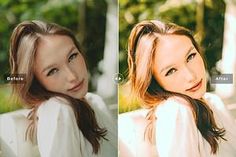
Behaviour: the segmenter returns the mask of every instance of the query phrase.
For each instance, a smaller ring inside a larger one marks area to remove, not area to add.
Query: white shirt
[[[38,117],[37,136],[38,146],[41,157],[117,157],[117,134],[116,123],[113,119],[108,110],[102,99],[98,96],[89,92],[85,97],[85,98],[94,110],[95,112],[96,118],[100,127],[104,127],[109,131],[106,137],[110,141],[103,140],[100,144],[100,150],[98,154],[92,153],[92,146],[83,135],[79,129],[77,125],[75,116],[73,111],[71,107],[67,104],[68,102],[64,99],[57,97],[50,98],[49,100],[40,105],[37,113]]]
[[[197,128],[191,109],[185,101],[181,101],[181,99],[175,98],[170,98],[160,104],[155,111],[155,115],[157,119],[155,123],[155,138],[156,144],[151,144],[146,140],[144,140],[144,135],[145,129],[148,123],[145,118],[148,111],[147,109],[142,109],[122,114],[119,115],[119,144],[121,157],[141,157],[145,156],[152,157],[213,157],[236,157],[236,124],[234,120],[231,116],[220,98],[213,94],[207,93],[203,96],[207,103],[214,113],[214,117],[218,127],[223,127],[226,131],[225,139],[226,137],[227,141],[221,140],[219,144],[219,149],[216,155],[211,154],[211,148],[209,144],[203,137],[200,132]]]

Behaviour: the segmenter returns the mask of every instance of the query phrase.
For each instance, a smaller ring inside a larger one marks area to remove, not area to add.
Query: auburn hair
[[[197,51],[201,56],[204,61],[204,58],[199,47],[192,34],[189,30],[185,28],[172,23],[164,23],[160,21],[156,20],[151,20],[149,21],[143,21],[135,25],[130,34],[128,42],[128,83],[131,87],[131,92],[133,97],[141,101],[143,107],[150,109],[146,118],[151,121],[146,128],[145,135],[151,141],[149,142],[154,142],[155,130],[154,124],[156,119],[155,114],[155,110],[159,103],[173,96],[177,96],[182,98],[189,103],[198,129],[210,145],[211,147],[211,151],[214,155],[217,152],[219,139],[227,140],[224,137],[225,132],[224,128],[219,128],[217,125],[212,111],[203,99],[194,99],[186,95],[165,90],[157,81],[154,77],[152,72],[153,60],[155,54],[158,47],[159,37],[166,35],[183,35],[189,38]]]
[[[73,33],[68,29],[58,25],[54,23],[48,23],[41,21],[35,21],[25,21],[17,25],[12,34],[10,40],[10,48],[9,52],[10,54],[9,63],[10,61],[11,74],[25,74],[25,78],[26,82],[23,84],[12,83],[13,95],[17,96],[19,100],[26,104],[30,108],[32,109],[28,116],[30,123],[27,129],[26,133],[26,137],[32,140],[37,130],[37,110],[41,103],[47,100],[52,97],[57,96],[63,97],[68,101],[74,112],[77,122],[78,127],[81,131],[85,138],[89,141],[92,146],[94,154],[97,154],[100,148],[100,140],[104,139],[107,140],[105,137],[108,131],[104,128],[99,127],[98,123],[96,119],[94,111],[87,102],[84,98],[80,99],[76,99],[61,93],[57,93],[49,91],[39,82],[35,76],[33,71],[34,67],[34,62],[37,49],[40,40],[43,36],[56,35],[61,35],[70,37],[77,48],[81,53],[81,49],[79,43]]]

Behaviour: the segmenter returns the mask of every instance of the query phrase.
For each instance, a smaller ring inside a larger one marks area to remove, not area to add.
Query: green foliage
[[[13,111],[17,109],[21,108],[21,104],[19,103],[15,103],[11,100],[13,100],[11,96],[11,88],[7,85],[2,86],[4,85],[0,86],[0,99],[1,97],[0,102],[0,114],[7,112]]]
[[[136,100],[131,100],[130,94],[128,89],[127,88],[123,86],[119,86],[119,92],[118,96],[119,102],[119,113],[122,113],[132,111],[140,108],[140,103]]]
[[[186,5],[174,8],[175,9],[170,9],[159,13],[158,15],[159,19],[162,19],[163,21],[175,23],[179,25],[183,26],[189,29],[194,31],[195,30],[196,22],[196,5],[195,3],[191,3],[191,4]]]
[[[205,56],[207,60],[208,67],[207,67],[210,74],[218,72],[216,71],[215,70],[215,65],[216,61],[220,60],[222,56],[223,39],[224,27],[224,19],[225,5],[223,1],[217,0],[216,3],[211,3],[215,5],[209,5],[205,6],[205,14],[204,18],[205,32],[205,37],[203,40],[202,45],[205,51]]]

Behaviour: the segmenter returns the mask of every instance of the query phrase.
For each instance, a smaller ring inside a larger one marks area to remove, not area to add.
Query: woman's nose
[[[185,67],[185,69],[183,73],[185,79],[189,82],[194,82],[195,81],[197,77],[195,76],[197,75],[193,70],[188,67]]]
[[[77,81],[77,79],[78,79],[76,74],[73,70],[68,67],[67,69],[66,67],[66,75],[64,76],[66,76],[68,81],[71,82]]]

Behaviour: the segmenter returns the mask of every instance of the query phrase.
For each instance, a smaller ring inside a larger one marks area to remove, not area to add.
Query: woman
[[[87,70],[84,58],[78,42],[73,34],[67,29],[56,24],[39,21],[26,21],[19,24],[14,30],[11,37],[10,46],[10,56],[11,74],[25,74],[25,84],[16,83],[12,84],[13,92],[32,110],[29,115],[30,124],[27,130],[26,135],[27,139],[31,139],[32,141],[36,138],[41,157],[93,157],[107,157],[116,156],[117,152],[116,133],[115,124],[111,117],[107,108],[102,99],[98,96],[88,92],[88,77]]]
[[[199,157],[222,156],[232,157],[236,155],[236,128],[235,123],[220,98],[213,94],[206,93],[206,75],[205,66],[200,49],[189,30],[171,23],[163,23],[156,20],[144,21],[139,23],[133,28],[129,37],[128,48],[128,67],[129,69],[128,84],[131,88],[132,95],[139,100],[145,109],[142,109],[119,115],[119,145],[121,156],[138,157],[146,156],[151,157]]]

